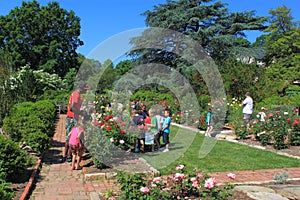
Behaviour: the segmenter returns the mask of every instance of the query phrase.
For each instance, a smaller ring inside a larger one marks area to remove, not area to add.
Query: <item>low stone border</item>
[[[25,188],[25,189],[22,194],[20,198],[20,200],[25,200],[27,197],[30,191],[31,190],[33,185],[35,181],[36,176],[41,165],[42,158],[39,158],[35,167],[32,174],[31,175],[29,180]]]
[[[87,173],[87,170],[85,166],[84,168],[83,166],[84,179],[87,181],[92,181],[96,180],[103,179],[107,180],[112,179],[117,176],[117,172],[107,172],[91,173]],[[139,160],[148,166],[149,166],[149,169],[153,177],[154,176],[159,176],[160,174],[160,172],[156,169],[148,164],[146,160],[142,158],[139,158]],[[84,160],[82,160],[82,165],[84,166]],[[148,171],[144,173],[149,173],[149,171]]]

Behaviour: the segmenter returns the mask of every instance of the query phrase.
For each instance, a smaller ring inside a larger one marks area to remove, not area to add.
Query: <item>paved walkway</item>
[[[60,115],[57,124],[54,137],[52,142],[53,146],[50,150],[45,153],[42,162],[42,166],[33,191],[29,198],[32,200],[61,200],[59,199],[67,200],[71,199],[78,200],[89,200],[93,194],[101,192],[101,193],[105,193],[106,189],[119,190],[115,184],[114,180],[104,180],[104,179],[92,181],[88,181],[84,180],[84,170],[71,170],[70,163],[61,163],[63,148],[64,150],[65,126],[65,115]],[[240,183],[259,182],[272,181],[275,173],[280,173],[285,171],[289,173],[290,177],[300,179],[300,168],[288,168],[284,169],[259,170],[255,171],[235,171],[236,177],[235,183]],[[211,176],[216,178],[219,183],[228,181],[227,172],[219,172],[217,173],[210,173]]]

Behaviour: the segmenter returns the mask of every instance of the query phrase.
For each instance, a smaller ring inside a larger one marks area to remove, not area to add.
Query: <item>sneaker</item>
[[[67,157],[66,160],[66,162],[70,162],[68,163],[72,162],[72,158],[71,157]]]
[[[169,150],[170,149],[165,149],[161,152],[168,152]]]

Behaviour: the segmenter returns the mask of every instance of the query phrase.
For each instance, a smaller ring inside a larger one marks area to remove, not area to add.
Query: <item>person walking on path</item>
[[[242,103],[243,109],[242,111],[244,116],[243,117],[244,120],[246,124],[248,132],[250,129],[250,122],[251,116],[253,112],[253,100],[249,92],[248,91],[245,95],[245,97],[246,97]]]
[[[80,116],[81,115],[85,114],[80,110],[82,102],[81,94],[87,93],[85,92],[90,89],[90,88],[87,83],[83,82],[82,82],[78,84],[78,89],[72,92],[72,93],[70,96],[68,104],[66,120],[66,133],[69,133],[75,125],[78,120],[79,120]],[[69,138],[66,134],[65,143],[65,148],[63,157],[63,161],[71,162],[71,151],[69,147]]]
[[[206,116],[206,122],[207,126],[208,126],[206,131],[205,136],[210,137],[211,137],[211,133],[213,129],[212,122],[212,110],[210,107],[209,109]]]

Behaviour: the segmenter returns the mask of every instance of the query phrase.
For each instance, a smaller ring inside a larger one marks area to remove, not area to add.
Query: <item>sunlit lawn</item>
[[[188,130],[172,126],[171,133],[171,151],[164,153],[160,152],[152,153],[147,153],[143,156],[148,162],[159,170],[163,174],[168,174],[179,164],[184,164],[188,171],[193,170],[195,167],[204,172],[216,172],[227,171],[248,170],[252,170],[276,168],[281,168],[300,167],[300,159],[291,158],[268,151],[259,149],[236,143],[225,141],[205,138],[203,134],[196,133]],[[203,148],[206,144],[207,155],[203,154]],[[204,140],[205,140],[205,144],[203,145]]]

